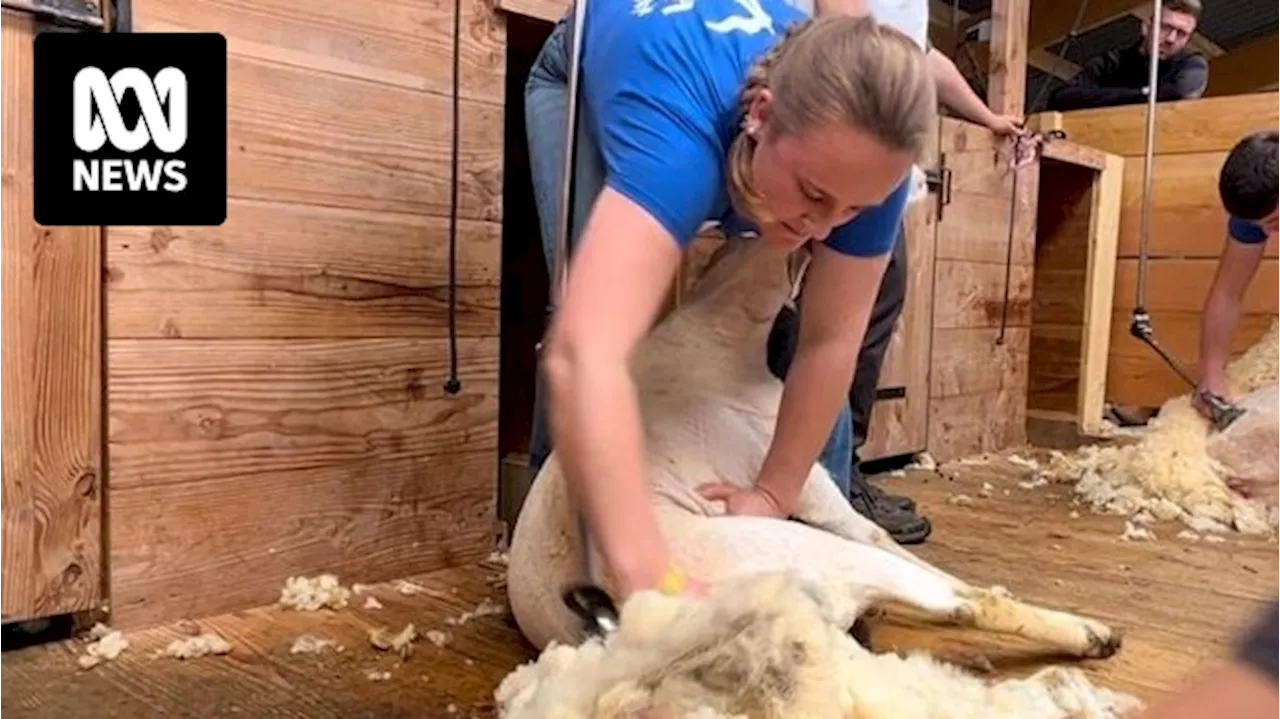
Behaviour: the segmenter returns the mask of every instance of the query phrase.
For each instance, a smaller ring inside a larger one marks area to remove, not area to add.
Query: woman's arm
[[[899,236],[909,193],[910,179],[905,179],[880,205],[863,210],[849,222],[833,230],[825,242],[815,244],[801,299],[799,336],[795,353],[787,373],[774,439],[762,465],[757,484],[778,501],[784,514],[792,510],[809,472],[830,435],[839,407],[848,401],[848,393],[876,295],[895,242],[905,240]]]
[[[559,460],[584,504],[589,528],[623,595],[656,585],[668,564],[667,550],[656,521],[648,491],[638,399],[629,364],[631,354],[654,321],[681,257],[680,247],[652,216],[621,194],[607,187],[596,202],[572,259],[562,305],[558,309],[549,332],[544,365],[551,394],[550,415]]]
[[[787,373],[774,439],[764,460],[757,484],[778,500],[784,513],[792,511],[812,467],[828,438],[841,405],[847,401],[857,359],[874,300],[889,256],[863,257],[844,254],[822,244],[817,244],[806,277],[796,353]]]

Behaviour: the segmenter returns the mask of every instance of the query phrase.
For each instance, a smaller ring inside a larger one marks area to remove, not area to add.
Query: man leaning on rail
[[[1157,101],[1164,102],[1200,98],[1206,89],[1209,70],[1207,58],[1188,46],[1202,12],[1201,0],[1168,0],[1163,3],[1158,27],[1153,28],[1150,19],[1142,21],[1142,39],[1127,47],[1114,49],[1087,62],[1069,84],[1055,91],[1049,98],[1047,109],[1051,111],[1066,111],[1080,109],[1146,103],[1148,95],[1146,89],[1149,80],[1151,31],[1159,33],[1159,57],[1157,69]]]

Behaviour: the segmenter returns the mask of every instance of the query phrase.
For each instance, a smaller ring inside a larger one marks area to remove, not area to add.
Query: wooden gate
[[[96,609],[103,599],[102,514],[103,481],[101,447],[102,406],[100,294],[102,227],[40,227],[33,218],[33,87],[34,43],[37,32],[49,29],[48,16],[6,6],[3,11],[3,196],[0,271],[0,373],[2,377],[2,444],[3,622],[9,622]],[[75,13],[63,6],[63,22],[102,21],[95,3],[81,0]]]

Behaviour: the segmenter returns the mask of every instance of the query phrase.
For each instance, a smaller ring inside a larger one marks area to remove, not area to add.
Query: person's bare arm
[[[1201,388],[1223,396],[1227,394],[1225,367],[1230,355],[1231,340],[1239,320],[1241,303],[1245,292],[1260,266],[1265,249],[1265,243],[1248,244],[1227,238],[1214,279],[1205,301],[1200,330],[1200,369]]]
[[[758,483],[777,499],[786,513],[793,509],[809,472],[828,438],[841,405],[847,402],[847,393],[834,388],[851,386],[857,358],[875,297],[888,261],[888,255],[871,258],[844,255],[818,242],[807,272],[800,321],[799,339],[793,360],[789,367],[780,406],[775,436],[762,465]]]
[[[964,119],[983,126],[1001,134],[1015,134],[1020,131],[1021,118],[999,115],[993,112],[983,100],[976,95],[952,60],[935,48],[930,48],[926,57],[929,70],[935,81],[939,102]]]
[[[1200,679],[1185,689],[1152,706],[1149,710],[1140,715],[1139,719],[1202,719],[1206,717],[1220,716],[1235,719],[1271,719],[1276,716],[1277,706],[1276,685],[1257,671],[1238,662],[1232,661]]]
[[[652,509],[645,470],[643,438],[637,391],[628,366],[631,355],[654,321],[682,255],[676,242],[652,216],[624,196],[607,187],[596,202],[573,256],[564,296],[549,333],[544,364],[551,396],[549,417],[555,431],[557,455],[589,518],[588,526],[623,596],[655,586],[667,568],[668,552]]]
[[[1149,708],[1139,719],[1196,719],[1218,716],[1245,719],[1259,719],[1275,716],[1280,696],[1277,692],[1277,677],[1278,613],[1280,606],[1274,601],[1264,607],[1237,639],[1235,650],[1226,663],[1200,678],[1186,688],[1167,697]]]

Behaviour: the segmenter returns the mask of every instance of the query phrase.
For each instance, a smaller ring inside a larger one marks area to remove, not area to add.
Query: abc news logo
[[[226,218],[226,42],[217,33],[116,33],[94,34],[46,32],[36,37],[35,48],[35,220],[42,225],[219,225]]]
[[[180,151],[187,142],[187,82],[185,74],[177,68],[167,66],[152,78],[138,68],[121,68],[110,78],[98,67],[91,66],[82,69],[75,75],[73,101],[73,128],[75,145],[86,154],[96,153],[108,143],[121,153],[137,153],[151,143],[162,152],[171,154]],[[153,192],[159,188],[164,177],[163,191],[180,192],[187,188],[186,164],[182,159],[154,160],[125,158],[74,158],[73,163],[73,186],[76,191],[138,191],[142,189]],[[141,121],[131,128],[125,124],[117,99],[130,91],[134,92],[141,110]]]

